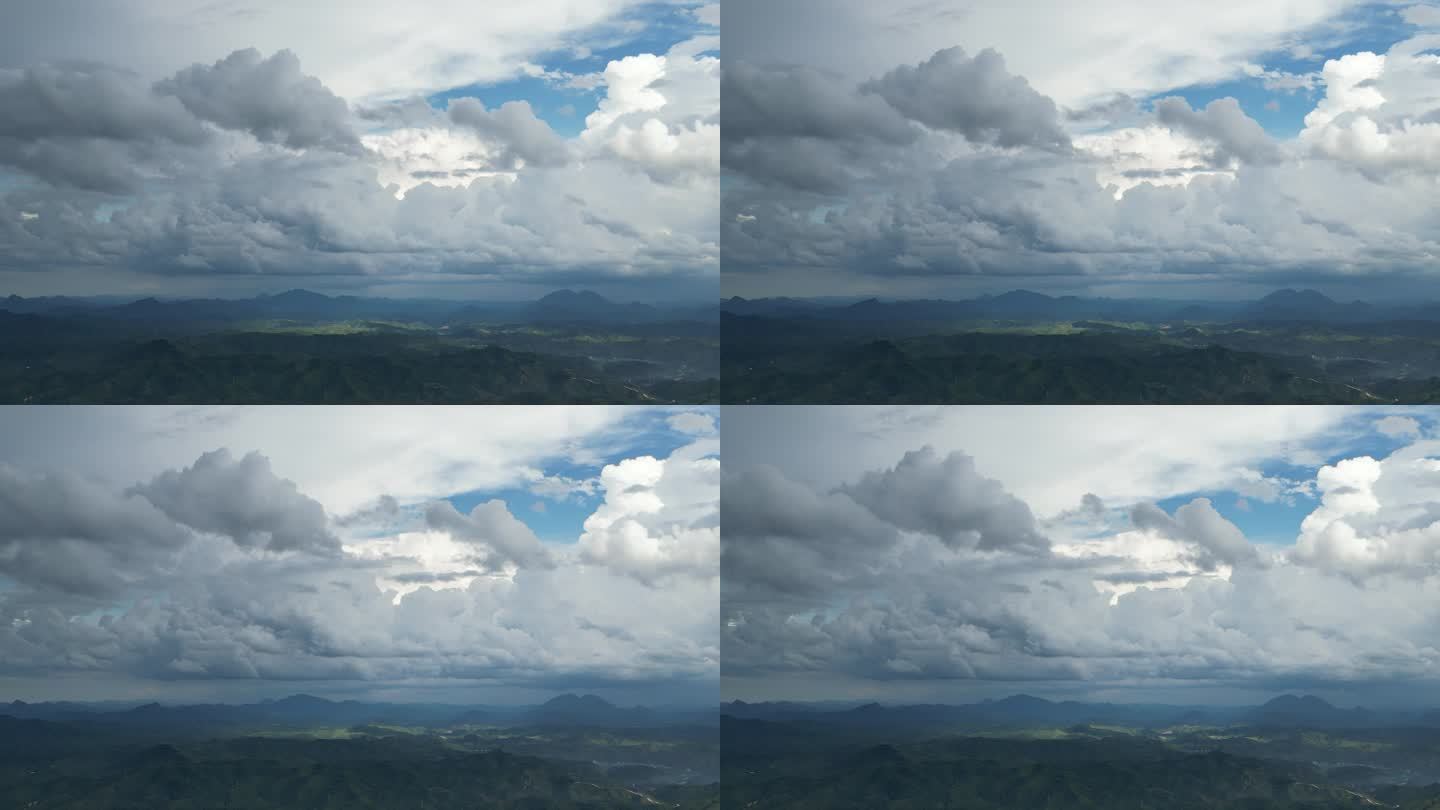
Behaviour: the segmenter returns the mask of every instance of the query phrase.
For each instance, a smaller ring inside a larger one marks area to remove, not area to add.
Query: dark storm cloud
[[[820,594],[869,570],[873,559],[885,556],[898,538],[898,532],[843,493],[821,493],[788,479],[777,469],[761,466],[727,476],[722,487],[721,524],[724,540],[721,553],[722,581],[725,585],[762,592],[782,598]]]
[[[476,546],[481,552],[480,558],[491,572],[496,571],[511,563],[522,568],[552,568],[556,564],[539,539],[529,527],[511,514],[503,501],[496,499],[479,504],[467,514],[462,514],[448,501],[438,502],[430,506],[426,513],[426,521],[430,528],[448,532],[457,539]]]
[[[226,449],[203,454],[192,466],[179,471],[168,471],[133,489],[174,520],[198,530],[224,535],[240,546],[278,551],[302,551],[327,555],[339,553],[339,541],[329,530],[327,517],[321,504],[300,492],[293,482],[275,476],[267,458],[253,451],[237,461]]]
[[[801,66],[761,67],[739,63],[728,65],[722,75],[722,166],[766,185],[782,185],[805,191],[838,193],[853,179],[866,173],[887,149],[914,143],[921,131],[878,96],[862,93],[838,77]]]
[[[722,502],[722,583],[737,605],[746,601],[805,603],[828,596],[856,592],[889,583],[898,570],[943,548],[945,553],[998,553],[1031,558],[1048,554],[1049,541],[1040,533],[1029,508],[994,481],[977,474],[972,458],[956,453],[942,457],[928,449],[908,454],[894,468],[865,474],[857,482],[825,493],[791,480],[772,467],[757,466],[726,477]]]
[[[754,182],[768,186],[779,185],[795,191],[823,194],[841,194],[853,180],[864,174],[856,169],[873,162],[867,145],[847,142],[785,138],[775,139],[732,139],[722,135],[722,163],[727,170],[745,175]],[[726,242],[726,259],[728,263],[730,244]]]
[[[1154,106],[1156,118],[1159,122],[1175,130],[1212,145],[1214,150],[1209,160],[1212,166],[1228,167],[1237,162],[1264,165],[1278,164],[1284,157],[1283,151],[1255,120],[1247,116],[1234,98],[1223,98],[1212,101],[1202,110],[1193,110],[1183,98],[1167,97],[1156,101]]]
[[[804,284],[824,284],[828,295],[885,281],[887,294],[902,297],[965,296],[981,276],[994,278],[994,290],[1096,284],[1121,275],[1135,282],[1231,279],[1255,284],[1300,286],[1354,279],[1362,266],[1370,279],[1400,286],[1426,277],[1419,255],[1440,241],[1440,228],[1415,216],[1415,203],[1435,188],[1414,178],[1381,184],[1359,182],[1355,170],[1326,161],[1243,167],[1234,177],[1204,174],[1181,186],[1137,185],[1118,198],[1100,182],[1097,161],[1035,152],[955,156],[940,164],[911,149],[908,164],[889,162],[890,175],[875,170],[866,184],[854,184],[846,196],[826,199],[739,183],[726,190],[721,223],[730,292],[757,296],[800,273]],[[1384,210],[1390,224],[1350,224],[1349,215],[1371,217]],[[1406,221],[1407,235],[1397,241],[1381,237]],[[810,294],[789,286],[787,294]]]
[[[527,101],[507,101],[494,110],[487,109],[478,99],[466,97],[453,100],[447,110],[450,120],[458,125],[472,129],[486,138],[503,146],[496,168],[513,169],[517,166],[517,159],[525,164],[543,167],[563,166],[571,160],[569,150],[564,140],[536,115]]]
[[[29,475],[0,464],[0,573],[37,588],[51,588],[79,596],[96,596],[116,592],[145,569],[157,565],[157,558],[177,549],[189,540],[191,534],[170,520],[145,499],[135,495],[120,495],[79,477],[65,474]]]
[[[856,483],[842,490],[882,519],[904,529],[932,534],[951,547],[1043,553],[1049,548],[1048,540],[1040,534],[1029,507],[1006,491],[1000,482],[981,476],[976,469],[974,459],[961,453],[950,453],[943,458],[929,447],[908,452],[894,468],[880,472],[868,472]]]
[[[1080,602],[1104,603],[1091,587],[1088,594],[1071,592],[1076,580],[1070,576],[1064,589],[1028,588],[953,571],[938,575],[913,566],[891,578],[883,591],[872,588],[868,595],[821,608],[808,615],[753,602],[728,606],[722,661],[727,676],[786,672],[829,672],[879,683],[908,680],[997,680],[1020,681],[1081,678],[1086,670],[1085,653],[1100,655],[1109,651],[1096,646],[1096,629],[1078,633],[1073,613]],[[1038,617],[1046,611],[1057,613],[1049,627]]]
[[[236,52],[210,66],[194,65],[155,85],[158,93],[175,97],[197,117],[226,129],[249,132],[263,142],[278,143],[294,149],[321,148],[351,153],[363,151],[358,138],[349,126],[349,107],[316,78],[303,74],[298,56],[285,49],[265,59],[255,48]]]
[[[176,100],[155,93],[131,73],[102,65],[66,63],[0,71],[0,145],[0,162],[53,183],[91,191],[118,192],[134,188],[140,180],[138,168],[164,155],[179,154],[208,141],[212,133]]]
[[[355,283],[381,283],[390,275],[409,273],[421,278],[479,276],[547,285],[585,285],[616,278],[623,257],[627,282],[643,289],[660,285],[663,277],[677,285],[703,286],[703,269],[686,258],[719,253],[715,242],[702,243],[680,229],[660,236],[644,223],[654,202],[643,196],[634,198],[643,210],[613,212],[608,217],[631,224],[631,237],[586,221],[612,195],[608,179],[634,183],[633,175],[599,163],[542,173],[577,171],[577,176],[542,178],[532,174],[517,182],[477,181],[468,188],[416,187],[402,200],[378,183],[374,166],[333,153],[278,151],[250,153],[209,169],[203,181],[178,186],[173,193],[137,196],[105,211],[106,200],[21,190],[0,199],[0,249],[8,257],[8,269],[44,272],[58,265],[186,277],[222,275],[259,279],[292,276],[353,278]],[[568,234],[564,241],[553,240],[556,231]],[[683,207],[674,216],[692,217]]]
[[[1137,262],[1130,238],[1093,227],[1094,210],[1117,207],[1113,195],[1096,183],[1093,168],[1051,153],[1032,150],[1011,154],[964,154],[941,166],[922,167],[919,160],[892,166],[894,178],[876,170],[861,187],[868,190],[830,202],[822,217],[809,212],[817,201],[758,190],[727,193],[722,224],[727,271],[766,273],[785,267],[813,268],[822,275],[873,276],[939,285],[946,277],[1003,276],[1082,276],[1117,262]],[[908,177],[903,186],[887,191],[900,177]]]
[[[770,467],[756,467],[727,479],[722,507],[721,525],[727,535],[781,537],[833,546],[847,542],[870,543],[893,534],[893,530],[857,504],[846,493],[818,493],[806,486],[789,480],[777,469]]]
[[[1248,682],[1258,677],[1327,672],[1341,680],[1367,676],[1396,662],[1356,662],[1335,646],[1329,620],[1306,622],[1299,617],[1315,604],[1295,600],[1317,598],[1333,586],[1328,579],[1278,583],[1267,570],[1251,569],[1229,581],[1197,578],[1186,588],[1154,587],[1165,575],[1194,576],[1191,571],[1088,572],[1053,569],[1042,563],[1004,575],[920,557],[856,594],[833,593],[805,607],[746,599],[729,589],[724,606],[723,665],[726,676],[772,676],[778,673],[830,673],[871,682],[883,693],[886,684],[904,680],[1023,682],[1029,681],[1124,682],[1132,678]],[[1116,601],[1096,587],[1097,581],[1140,587]],[[1409,672],[1427,665],[1418,657],[1402,665]]]
[[[740,63],[727,66],[721,80],[723,138],[739,140],[762,137],[808,138],[841,141],[872,140],[892,144],[913,143],[918,131],[879,96],[858,92],[856,88],[846,86],[841,78],[803,66],[762,67]]]
[[[1009,73],[1000,54],[988,48],[971,58],[959,47],[939,51],[917,66],[901,66],[861,87],[864,91],[876,93],[907,117],[933,128],[957,132],[974,143],[991,143],[1004,147],[1031,146],[1064,151],[1070,149],[1070,139],[1060,125],[1057,107],[1051,99],[1035,91],[1024,78]]]
[[[214,128],[248,132],[259,140],[298,149],[324,148],[358,155],[363,149],[350,127],[348,106],[314,78],[302,73],[297,56],[285,50],[265,59],[254,49],[236,52],[211,66],[196,65],[154,85],[146,85],[137,74],[102,65],[70,63],[0,71],[0,104],[7,112],[0,124],[0,161],[53,184],[107,192],[134,191],[145,176],[212,160],[197,149],[214,139]]]
[[[440,678],[497,680],[534,688],[548,682],[590,677],[626,680],[664,680],[709,677],[715,654],[704,655],[687,638],[658,639],[643,623],[625,640],[619,633],[600,637],[578,625],[572,613],[583,594],[538,583],[534,595],[426,587],[445,583],[443,578],[432,579],[397,603],[393,593],[375,587],[376,564],[340,557],[314,567],[279,558],[236,560],[218,569],[168,577],[163,600],[141,596],[114,615],[84,618],[95,603],[31,604],[8,594],[0,598],[0,673],[94,672],[104,677],[131,676],[149,680],[287,680],[380,682]]]
[[[1030,146],[1067,152],[1070,147],[1053,102],[1030,88],[1023,78],[1010,76],[998,54],[986,50],[972,59],[957,47],[939,52],[918,66],[904,66],[858,86],[835,74],[795,65],[758,66],[739,62],[728,65],[722,77],[722,162],[725,168],[762,185],[787,187],[802,192],[838,194],[860,179],[884,177],[905,168],[907,149],[918,148],[922,124],[935,130],[957,134],[974,143],[1010,147]]]
[[[127,544],[172,547],[182,544],[188,535],[145,499],[134,495],[118,496],[104,487],[70,474],[29,475],[8,466],[0,465],[0,537],[9,540],[44,540],[66,538],[101,544]]]
[[[7,112],[0,120],[0,137],[17,139],[92,138],[122,141],[167,140],[179,143],[201,143],[210,133],[177,100],[149,91],[135,74],[103,65],[74,63],[0,70],[0,104]]]

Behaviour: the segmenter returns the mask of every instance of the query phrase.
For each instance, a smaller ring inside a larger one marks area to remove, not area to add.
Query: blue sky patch
[[[1243,496],[1231,491],[1210,491],[1183,495],[1161,500],[1156,504],[1171,515],[1180,507],[1196,498],[1207,498],[1221,515],[1241,529],[1252,543],[1279,546],[1291,546],[1298,535],[1300,523],[1315,507],[1318,502],[1312,497],[1285,497],[1269,502]]]
[[[569,458],[558,458],[547,461],[543,468],[545,475],[580,481],[598,478],[604,466],[630,458],[649,456],[665,459],[678,449],[695,441],[696,437],[673,429],[669,425],[669,419],[676,414],[691,411],[709,414],[718,421],[718,411],[713,408],[676,408],[645,411],[628,420],[609,435],[599,463],[581,463]],[[505,502],[510,512],[529,527],[544,541],[559,544],[574,544],[583,531],[583,523],[603,501],[604,493],[597,488],[593,494],[576,493],[562,499],[542,497],[533,493],[529,487],[522,486],[493,490],[475,490],[446,497],[459,512],[467,513],[479,504],[497,498]]]
[[[574,544],[583,530],[583,524],[603,499],[603,493],[586,496],[573,496],[564,500],[556,500],[540,497],[522,488],[512,488],[490,492],[469,492],[447,498],[457,510],[467,513],[477,505],[496,498],[504,501],[512,514],[531,529],[543,541],[559,544]]]
[[[638,54],[664,54],[677,44],[715,30],[699,22],[692,13],[693,7],[653,3],[639,6],[620,20],[588,32],[566,47],[539,55],[532,61],[551,73],[580,77],[602,73],[611,61]],[[444,109],[453,98],[475,97],[490,109],[510,101],[527,100],[538,116],[564,137],[574,137],[583,131],[585,118],[596,109],[603,92],[601,88],[584,89],[548,78],[527,76],[503,82],[462,86],[431,95],[427,100],[434,107]]]
[[[1354,9],[1337,19],[1298,38],[1295,44],[1261,56],[1256,62],[1268,71],[1296,75],[1318,73],[1327,60],[1365,51],[1383,54],[1395,44],[1413,35],[1417,29],[1404,21],[1394,6],[1376,4]],[[1177,88],[1156,94],[1141,105],[1148,109],[1156,99],[1178,95],[1198,110],[1217,98],[1236,98],[1245,113],[1255,120],[1273,137],[1284,139],[1296,136],[1304,127],[1303,120],[1324,94],[1323,84],[1310,89],[1269,89],[1263,77],[1246,77],[1220,83]]]
[[[472,97],[479,99],[487,109],[493,109],[511,101],[528,101],[537,116],[563,137],[575,137],[584,129],[586,116],[596,109],[602,92],[598,89],[586,90],[562,86],[545,78],[535,77],[524,77],[502,83],[490,85],[472,85],[450,90],[430,96],[427,100],[434,108],[443,109],[454,99]]]
[[[1252,542],[1281,546],[1292,545],[1299,533],[1301,521],[1320,503],[1317,495],[1301,492],[1291,493],[1269,502],[1228,490],[1215,490],[1183,494],[1158,501],[1157,505],[1172,515],[1177,508],[1196,498],[1208,498],[1219,513],[1240,528]],[[1378,431],[1375,426],[1386,416],[1404,416],[1415,420],[1428,436],[1436,422],[1422,411],[1395,409],[1377,413],[1371,410],[1363,419],[1350,420],[1341,434],[1355,433],[1334,437],[1341,440],[1337,448],[1328,453],[1320,464],[1303,465],[1282,459],[1269,460],[1259,466],[1260,472],[1268,478],[1297,482],[1313,482],[1319,469],[1344,459],[1366,456],[1381,460],[1416,441],[1415,436],[1390,436]]]
[[[1194,109],[1202,109],[1212,101],[1228,97],[1235,98],[1246,115],[1254,119],[1274,138],[1288,138],[1296,136],[1303,128],[1303,119],[1314,107],[1324,91],[1318,87],[1311,91],[1301,90],[1290,92],[1265,89],[1262,78],[1247,78],[1213,85],[1182,88],[1170,92],[1158,94],[1150,100],[1148,106],[1158,99],[1170,96],[1180,96]]]

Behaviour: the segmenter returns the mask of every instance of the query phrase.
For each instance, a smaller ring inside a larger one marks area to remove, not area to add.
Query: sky
[[[622,705],[714,705],[718,679],[719,413],[715,408],[506,407],[15,407],[0,426],[0,700],[132,700],[168,703],[247,702],[302,692],[337,699],[532,705],[564,692],[597,694]]]
[[[749,297],[851,295],[960,298],[1021,288],[1057,294],[1233,300],[1258,297],[1280,288],[1313,288],[1342,299],[1440,298],[1440,231],[1429,213],[1440,200],[1440,5],[1415,1],[1290,0],[1260,3],[1238,0],[1176,5],[1113,0],[1082,4],[1053,0],[870,3],[859,0],[728,1],[722,83],[722,293]]]
[[[416,0],[398,14],[388,1],[290,3],[273,0],[0,0],[0,221],[0,294],[238,297],[297,288],[382,296],[522,299],[563,287],[584,287],[625,300],[714,300],[719,270],[719,6],[702,0],[546,0],[500,4]]]
[[[722,508],[721,691],[724,699],[965,703],[1023,693],[1058,699],[1192,705],[1254,705],[1284,693],[1313,693],[1342,706],[1434,706],[1440,671],[1440,419],[1428,409],[1361,407],[982,407],[750,407],[725,409],[725,465]]]

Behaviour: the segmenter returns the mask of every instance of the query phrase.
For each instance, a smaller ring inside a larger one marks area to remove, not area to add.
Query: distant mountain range
[[[437,299],[397,299],[326,295],[297,288],[280,294],[241,299],[194,299],[160,300],[152,297],[129,301],[64,297],[23,298],[13,295],[0,300],[0,310],[19,315],[104,318],[162,324],[264,320],[340,321],[358,319],[402,320],[441,324],[450,322],[647,323],[670,321],[712,321],[718,316],[715,308],[698,305],[655,305],[637,302],[615,302],[592,291],[559,290],[534,301],[504,302],[478,302]]]
[[[1345,729],[1408,726],[1440,727],[1440,711],[1373,710],[1364,708],[1341,709],[1316,696],[1282,695],[1258,706],[1228,707],[1098,703],[1054,701],[1023,694],[971,704],[929,704],[883,706],[874,702],[845,710],[800,703],[749,703],[738,701],[722,704],[722,714],[732,718],[775,722],[800,721],[809,727],[826,726],[842,729],[937,730],[963,728],[1068,727],[1080,725],[1121,725],[1130,727],[1159,728],[1185,724],[1199,725]]]
[[[654,710],[644,707],[621,708],[593,695],[580,696],[567,694],[552,699],[528,712],[525,717],[530,724],[542,726],[586,726],[616,728],[629,727],[647,727],[657,725],[657,715]]]
[[[685,725],[714,725],[719,722],[715,710],[662,707],[619,707],[597,696],[565,694],[538,705],[521,706],[371,703],[351,700],[335,701],[300,693],[281,699],[249,704],[162,705],[156,702],[121,709],[112,704],[10,702],[0,705],[0,718],[12,722],[84,723],[86,728],[163,734],[200,735],[225,730],[390,724],[435,727],[462,725],[631,728],[650,728]]]
[[[843,319],[850,322],[890,322],[903,321],[940,322],[960,320],[1082,320],[1162,322],[1294,322],[1347,323],[1407,320],[1440,320],[1440,302],[1379,305],[1358,301],[1341,303],[1315,290],[1282,289],[1253,302],[1203,302],[1163,299],[1117,299],[1068,296],[1054,297],[1026,290],[962,300],[925,299],[884,301],[874,298],[846,304],[816,300],[789,298],[747,299],[733,296],[722,303],[722,312],[729,315],[825,319]]]

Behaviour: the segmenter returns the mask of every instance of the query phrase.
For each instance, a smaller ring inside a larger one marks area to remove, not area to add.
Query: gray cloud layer
[[[1285,158],[1282,150],[1257,122],[1245,114],[1235,99],[1225,98],[1212,101],[1202,110],[1192,110],[1182,98],[1168,97],[1154,102],[1155,120],[1178,131],[1214,145],[1215,150],[1210,161],[1213,166],[1228,168],[1237,162],[1257,164],[1278,164]]]
[[[516,160],[539,166],[561,166],[569,161],[570,155],[565,143],[547,124],[536,117],[527,101],[509,101],[494,110],[488,110],[477,98],[462,98],[450,103],[447,114],[454,123],[473,129],[506,145],[506,152],[496,163],[506,168],[518,168]]]
[[[270,551],[301,551],[328,554],[338,552],[339,540],[328,530],[326,513],[319,503],[301,493],[293,483],[276,477],[267,459],[255,452],[236,460],[225,450],[205,454],[190,467],[180,471],[167,471],[149,483],[134,489],[174,520],[198,530],[225,535],[241,546],[263,548]]]
[[[894,468],[867,473],[855,483],[830,492],[817,492],[768,467],[754,467],[730,477],[724,484],[722,569],[727,593],[748,594],[764,601],[803,602],[883,582],[918,556],[930,553],[1003,552],[1025,556],[1045,553],[1048,546],[1027,506],[1005,491],[998,482],[979,476],[970,457],[956,453],[942,457],[927,448],[906,454]]]
[[[58,474],[33,476],[9,467],[0,467],[0,573],[21,581],[29,581],[82,597],[116,593],[139,576],[138,571],[188,542],[188,532],[171,521],[148,500],[135,494],[118,496],[80,477]]]
[[[188,150],[209,142],[213,134],[176,99],[156,94],[141,83],[135,75],[102,65],[69,65],[0,70],[0,103],[7,112],[0,126],[0,163],[60,185],[101,192],[123,192],[134,188],[141,181],[137,168],[168,152],[188,156]]]
[[[475,98],[455,98],[444,111],[415,98],[357,110],[304,70],[296,53],[241,50],[210,64],[195,64],[155,83],[108,65],[64,63],[0,70],[0,217],[0,285],[30,291],[104,292],[160,282],[173,294],[246,292],[297,285],[360,288],[461,281],[546,287],[600,284],[655,288],[655,298],[712,288],[717,279],[718,130],[697,125],[718,106],[717,60],[677,46],[648,74],[607,70],[599,88],[607,115],[589,122],[581,138],[563,139],[523,100],[488,109]]]
[[[1071,689],[1133,689],[1138,682],[1264,690],[1295,683],[1337,687],[1434,679],[1434,604],[1423,599],[1440,574],[1440,512],[1431,501],[1437,444],[1423,439],[1380,461],[1363,455],[1320,468],[1315,478],[1321,501],[1303,522],[1295,546],[1258,547],[1207,498],[1197,497],[1169,512],[1145,500],[1118,508],[1088,494],[1079,506],[1038,524],[1024,502],[978,472],[971,457],[922,449],[903,453],[893,467],[872,470],[831,492],[820,491],[758,465],[730,474],[725,489],[723,671],[750,690],[768,682],[843,683],[844,694],[884,695],[908,681],[953,696],[954,684],[995,684],[1012,690],[1040,680]]]
[[[867,473],[854,485],[843,490],[859,503],[869,508],[877,517],[903,529],[932,534],[951,547],[1046,551],[1049,542],[1040,535],[1029,507],[1005,491],[1001,483],[978,475],[973,458],[958,454],[951,454],[942,459],[930,448],[907,453],[892,470]]]
[[[861,82],[813,67],[729,62],[723,82],[727,121],[721,155],[730,178],[721,201],[727,295],[828,295],[851,291],[907,297],[961,296],[1022,286],[1069,291],[1121,284],[1129,295],[1152,284],[1186,284],[1227,296],[1276,286],[1350,284],[1359,278],[1403,288],[1434,280],[1428,258],[1440,249],[1440,230],[1413,213],[1434,201],[1434,152],[1433,99],[1421,90],[1425,35],[1395,45],[1387,55],[1359,54],[1325,64],[1322,84],[1327,90],[1296,139],[1277,141],[1232,98],[1217,99],[1198,110],[1173,95],[1142,106],[1123,93],[1062,116],[1054,101],[1008,70],[999,53],[948,48]]]
[[[447,501],[403,503],[384,495],[354,514],[338,517],[273,470],[266,455],[218,450],[122,491],[75,474],[35,474],[0,464],[0,675],[13,679],[63,677],[111,698],[121,681],[347,681],[378,686],[483,682],[513,688],[561,689],[584,683],[659,684],[693,691],[717,674],[717,532],[670,538],[685,569],[663,580],[636,569],[635,554],[593,543],[594,525],[578,547],[548,547],[499,500],[489,500],[463,515]],[[632,540],[646,544],[625,522],[637,517],[658,531],[718,507],[718,462],[702,447],[647,462],[674,470],[650,483],[665,499],[627,505],[618,491],[597,508]],[[708,553],[708,567],[693,560]]]
[[[1218,513],[1208,499],[1199,498],[1178,508],[1172,517],[1153,504],[1139,504],[1131,511],[1131,520],[1137,528],[1174,539],[1192,543],[1200,548],[1198,561],[1205,570],[1213,570],[1217,563],[1232,565],[1255,564],[1259,558],[1255,549],[1236,526]]]
[[[196,117],[227,129],[247,131],[263,142],[279,143],[297,150],[316,147],[357,154],[363,149],[350,124],[349,106],[316,79],[303,73],[298,57],[290,51],[280,51],[265,59],[254,49],[238,51],[211,66],[194,65],[155,85],[157,93],[174,96]]]
[[[460,513],[450,502],[437,502],[426,511],[426,523],[432,528],[447,531],[466,542],[475,544],[481,551],[481,559],[492,570],[499,570],[508,565],[516,565],[524,568],[553,567],[554,563],[533,531],[510,513],[503,501],[491,500],[476,506],[468,515]]]
[[[954,131],[975,143],[992,143],[1004,147],[1033,146],[1068,150],[1069,137],[1060,126],[1057,107],[1052,100],[1036,92],[1025,79],[1008,73],[1003,58],[994,50],[986,49],[972,58],[959,47],[941,50],[917,66],[901,66],[877,79],[862,85],[862,89],[878,94],[905,116],[933,128]]]

